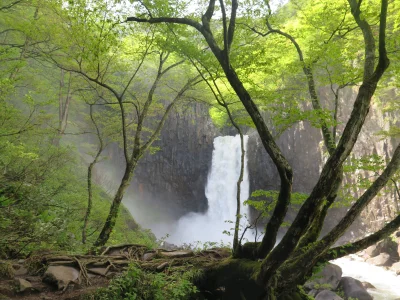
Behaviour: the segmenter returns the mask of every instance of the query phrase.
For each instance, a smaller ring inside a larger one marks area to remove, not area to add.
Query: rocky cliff
[[[173,221],[189,212],[204,212],[207,208],[207,201],[204,191],[211,162],[214,136],[222,135],[221,131],[214,127],[208,113],[208,107],[198,102],[183,111],[174,111],[169,117],[160,136],[160,140],[154,144],[161,148],[157,153],[147,155],[140,163],[137,169],[131,186],[125,197],[125,203],[140,224],[153,228],[155,223],[161,223]],[[309,193],[317,180],[324,160],[322,138],[319,129],[313,128],[306,122],[301,122],[283,133],[278,140],[278,144],[294,169],[294,181],[293,190],[297,192]],[[261,189],[271,189],[275,190],[279,188],[279,181],[276,169],[263,147],[254,128],[246,131],[249,136],[248,149],[248,163],[250,182],[250,191]],[[377,130],[385,129],[391,116],[387,114],[383,114],[375,103],[354,150],[355,156],[367,154],[377,154],[389,157],[397,140],[381,140],[376,134]],[[341,93],[338,117],[339,122],[338,131],[339,136],[350,113],[355,96],[354,89],[347,89]],[[107,170],[122,164],[123,160],[121,154],[116,151],[111,151],[113,156]],[[338,218],[345,213],[346,208],[332,211],[327,227],[333,226]],[[324,88],[319,91],[321,97],[326,103],[331,97],[329,89]],[[393,207],[386,208],[380,207],[377,213],[383,215],[382,209],[392,209],[392,215],[396,211]],[[348,181],[357,180],[357,178],[347,178]],[[293,219],[293,211],[288,217]],[[354,196],[359,196],[356,190]]]

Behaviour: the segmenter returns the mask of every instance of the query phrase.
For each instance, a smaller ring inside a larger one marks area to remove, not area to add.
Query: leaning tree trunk
[[[112,203],[108,216],[105,223],[99,236],[93,246],[99,247],[100,246],[104,246],[108,240],[115,225],[118,216],[119,210],[124,194],[126,190],[129,185],[133,175],[133,172],[136,167],[136,163],[128,163],[125,169],[125,172],[117,191]]]
[[[87,179],[88,199],[88,203],[84,219],[84,222],[82,232],[82,243],[85,244],[87,236],[86,232],[89,219],[91,213],[92,205],[93,192],[92,187],[92,172],[94,167],[98,161],[101,154],[104,149],[104,142],[98,125],[97,124],[93,115],[93,107],[94,106],[90,105],[90,117],[92,122],[95,127],[96,131],[96,134],[99,141],[99,147],[92,162],[89,164],[88,168]]]

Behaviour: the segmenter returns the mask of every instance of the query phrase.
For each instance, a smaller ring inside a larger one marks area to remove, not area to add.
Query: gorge
[[[109,286],[92,297],[104,300],[142,299],[147,300],[186,300],[197,296],[214,299],[306,300],[311,294],[320,300],[321,284],[306,285],[319,270],[332,269],[338,274],[333,291],[341,295],[339,280],[345,285],[355,283],[361,290],[361,283],[341,276],[342,271],[328,262],[357,253],[363,261],[388,268],[399,274],[400,178],[400,147],[399,40],[400,8],[394,0],[313,1],[309,0],[271,1],[214,1],[159,0],[155,1],[77,0],[69,1],[5,0],[0,3],[0,288],[0,296],[32,296],[38,286],[42,295],[50,291],[62,294],[70,288],[90,287],[92,274],[101,286]],[[231,230],[247,225],[246,219],[257,222],[256,232],[265,234],[255,240],[250,229],[242,242]],[[237,134],[245,139],[245,156],[240,156]],[[58,280],[52,271],[61,269],[72,277]],[[233,225],[238,207],[244,217],[240,225]],[[241,193],[236,193],[236,184],[241,181]],[[251,208],[241,205],[249,197]],[[345,298],[354,297],[345,291]]]

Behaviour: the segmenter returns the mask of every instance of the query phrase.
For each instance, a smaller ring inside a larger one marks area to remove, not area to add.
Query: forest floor
[[[108,247],[96,255],[72,255],[56,253],[49,253],[34,255],[25,259],[0,261],[0,300],[13,299],[41,300],[60,299],[81,299],[85,295],[93,294],[97,289],[108,286],[111,279],[125,271],[130,263],[137,263],[142,268],[154,272],[170,272],[181,269],[185,270],[196,265],[211,265],[230,256],[230,250],[217,248],[196,252],[189,250],[183,250],[149,249],[142,245],[128,244]]]

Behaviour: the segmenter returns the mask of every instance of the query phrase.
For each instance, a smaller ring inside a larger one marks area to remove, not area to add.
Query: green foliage
[[[80,238],[83,215],[86,205],[86,185],[84,168],[78,166],[73,156],[78,154],[70,150],[59,148],[50,148],[48,152],[46,149],[38,149],[34,152],[15,151],[12,156],[12,163],[5,164],[3,159],[0,164],[2,168],[7,167],[7,172],[0,177],[0,229],[3,233],[0,245],[0,252],[5,256],[22,255],[43,248],[50,248],[54,250],[82,251],[89,246],[80,245]],[[123,208],[110,241],[115,244],[126,243],[140,243],[151,247],[155,245],[155,238],[148,232],[144,231],[137,227],[131,228],[131,215]],[[110,204],[110,198],[97,186],[94,192],[94,200],[93,217],[89,224],[89,242],[93,240],[100,227],[104,221]],[[2,152],[2,157],[9,157]],[[10,148],[2,147],[6,151]]]
[[[373,155],[368,155],[362,156],[359,158],[353,158],[355,157],[350,158],[348,162],[344,167],[344,172],[353,173],[357,171],[369,171],[376,172],[382,170],[385,164],[385,163],[384,159],[380,156],[376,154],[371,154]]]
[[[81,227],[87,199],[86,170],[79,159],[79,154],[72,148],[52,146],[50,137],[42,129],[32,125],[32,120],[25,116],[20,111],[14,110],[15,118],[23,120],[29,130],[14,135],[11,139],[7,136],[0,137],[0,229],[2,236],[0,243],[0,256],[5,257],[23,255],[42,248],[57,250],[77,251],[83,250],[87,247],[80,244]],[[111,238],[112,243],[141,243],[151,247],[155,245],[155,238],[149,232],[141,230],[136,223],[132,229],[132,218],[127,210],[123,209],[117,221],[116,228]],[[89,241],[93,241],[94,237],[105,220],[110,203],[110,197],[96,185],[94,192],[94,200],[93,217],[89,224]]]
[[[191,283],[194,277],[199,275],[192,271],[181,273],[173,273],[170,275],[163,273],[149,273],[142,270],[135,264],[131,264],[126,272],[112,280],[109,287],[99,290],[89,298],[95,300],[117,300],[121,299],[132,300],[155,300],[174,299],[179,300],[192,299],[192,296],[197,292],[197,288]]]
[[[388,130],[382,130],[377,132],[376,134],[382,136],[383,138],[392,137],[400,137],[400,128],[399,126],[391,125]]]
[[[275,190],[257,190],[251,193],[251,198],[245,201],[244,204],[252,207],[256,210],[261,213],[263,217],[269,217],[273,210],[276,204],[279,195],[279,191]],[[291,193],[291,201],[290,205],[294,210],[298,209],[301,204],[308,198],[308,194],[296,192]],[[284,221],[283,226],[291,225]]]
[[[385,167],[386,163],[384,158],[376,154],[371,154],[358,157],[353,156],[348,159],[343,168],[345,177],[353,179],[348,181],[345,179],[339,192],[339,197],[331,207],[345,207],[350,205],[355,199],[354,193],[365,190],[370,187],[372,183]],[[390,183],[389,182],[388,187],[389,189]]]
[[[3,278],[12,279],[14,276],[14,270],[11,262],[9,261],[1,261],[0,259],[0,279],[5,279]]]

